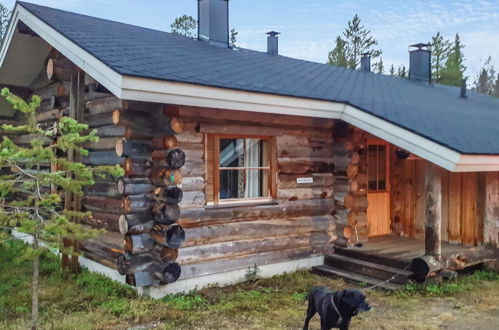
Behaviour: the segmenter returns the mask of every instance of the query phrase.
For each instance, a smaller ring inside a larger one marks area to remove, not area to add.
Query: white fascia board
[[[2,67],[4,62],[13,36],[19,20],[18,10],[16,10],[12,13],[11,18],[11,20],[5,35],[0,52],[0,67]]]
[[[134,77],[124,76],[123,81],[123,88],[122,95],[124,99],[140,101],[154,102],[223,109],[269,113],[333,119],[339,119],[345,106],[344,104],[327,101],[309,99],[235,90],[213,87],[184,83],[163,81]]]
[[[116,96],[121,98],[121,88],[122,76],[110,68],[92,55],[58,32],[21,6],[17,4],[14,14],[16,18],[24,23],[34,31],[49,44],[60,52],[80,68],[100,83]],[[9,41],[2,48],[2,61],[4,57],[4,48],[8,47]],[[12,24],[10,29],[14,30],[17,24]]]
[[[461,155],[460,159],[457,163],[455,168],[454,168],[453,172],[484,172],[499,171],[499,155]]]
[[[356,108],[352,106],[348,105],[345,110],[341,119],[395,145],[431,162],[450,171],[453,171],[462,154],[457,152],[400,127]]]

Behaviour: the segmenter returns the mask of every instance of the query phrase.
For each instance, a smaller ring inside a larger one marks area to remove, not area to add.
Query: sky
[[[230,0],[230,26],[239,32],[237,46],[257,50],[266,50],[266,32],[273,30],[281,32],[279,44],[280,54],[301,59],[324,63],[330,50],[334,47],[334,40],[340,35],[354,15],[358,14],[366,28],[370,30],[379,43],[386,71],[392,63],[396,66],[408,64],[408,45],[428,41],[439,31],[447,38],[453,38],[456,33],[460,34],[465,46],[464,52],[469,80],[473,83],[477,73],[488,56],[492,56],[492,62],[499,71],[499,0]],[[165,31],[169,31],[171,22],[177,17],[185,14],[197,17],[197,0],[27,0],[30,2],[89,15]],[[0,0],[4,5],[13,8],[15,0]]]

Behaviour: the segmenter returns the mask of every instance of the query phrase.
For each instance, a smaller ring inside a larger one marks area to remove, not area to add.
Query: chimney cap
[[[270,31],[266,33],[268,35],[272,37],[274,37],[282,33],[274,31]]]
[[[371,56],[371,52],[363,52],[365,53],[361,53],[361,56]]]
[[[429,47],[432,45],[429,43],[419,43],[411,45],[408,47],[418,48],[418,50],[423,48],[424,47]]]

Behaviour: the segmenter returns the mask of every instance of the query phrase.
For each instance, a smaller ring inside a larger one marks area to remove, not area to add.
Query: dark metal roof
[[[499,99],[473,92],[466,99],[460,98],[460,88],[438,85],[430,85],[399,78],[354,70],[243,49],[231,49],[211,46],[204,42],[168,33],[73,13],[23,2],[18,2],[23,7],[120,74],[162,80],[188,83],[257,92],[330,101],[343,102],[425,137],[459,152],[467,154],[499,154]]]

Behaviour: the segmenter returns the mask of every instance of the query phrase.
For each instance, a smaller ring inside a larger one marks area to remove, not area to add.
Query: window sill
[[[216,205],[207,205],[204,207],[206,210],[217,209],[236,208],[241,207],[253,207],[264,206],[275,205],[279,205],[279,202],[275,200],[268,200],[266,201],[242,202],[226,203],[224,203]]]

